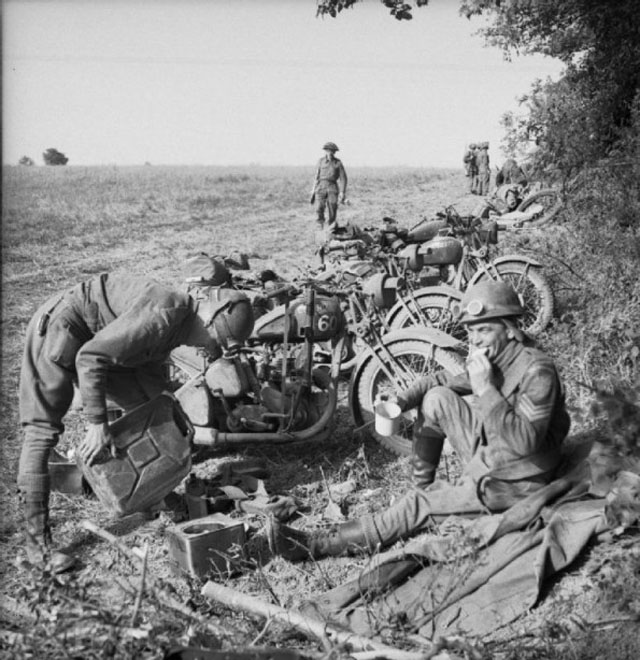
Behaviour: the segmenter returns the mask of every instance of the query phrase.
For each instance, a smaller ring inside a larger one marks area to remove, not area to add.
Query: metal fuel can
[[[76,459],[84,476],[100,501],[121,516],[148,509],[158,503],[176,487],[189,472],[191,467],[191,441],[193,437],[193,427],[176,399],[168,393],[160,395],[154,399],[126,413],[109,426],[114,438],[115,456],[90,466],[84,465],[78,455]]]

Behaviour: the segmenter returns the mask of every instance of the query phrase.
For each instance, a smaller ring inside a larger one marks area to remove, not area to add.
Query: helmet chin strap
[[[218,305],[211,305],[210,313],[208,317],[201,317],[203,321],[206,328],[212,327],[217,316],[222,312],[232,306],[232,300],[228,300]],[[202,305],[203,303],[199,303]],[[209,305],[211,304],[207,303]]]

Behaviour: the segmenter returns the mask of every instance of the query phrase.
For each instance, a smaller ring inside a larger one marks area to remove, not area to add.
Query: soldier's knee
[[[437,386],[430,389],[424,397],[421,405],[423,415],[425,418],[437,421],[443,417],[448,417],[456,402],[459,396],[449,388],[442,386]]]

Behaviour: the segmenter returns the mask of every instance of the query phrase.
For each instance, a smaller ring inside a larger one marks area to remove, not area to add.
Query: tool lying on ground
[[[270,475],[264,467],[254,462],[227,463],[212,477],[204,479],[191,475],[185,486],[185,498],[190,519],[200,518],[215,512],[227,512],[234,508],[238,511],[253,514],[272,515],[281,520],[288,520],[298,508],[297,502],[292,496],[271,494],[267,492],[264,482]]]

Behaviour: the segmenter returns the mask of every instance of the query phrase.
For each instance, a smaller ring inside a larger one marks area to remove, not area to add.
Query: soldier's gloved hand
[[[79,453],[84,464],[89,466],[95,463],[99,459],[104,457],[105,450],[109,448],[113,448],[113,437],[109,429],[109,426],[107,422],[100,424],[89,424],[87,433],[81,442],[79,448]]]
[[[480,396],[486,392],[488,388],[493,385],[493,368],[484,348],[471,351],[466,363],[470,384],[473,392],[476,396]]]

